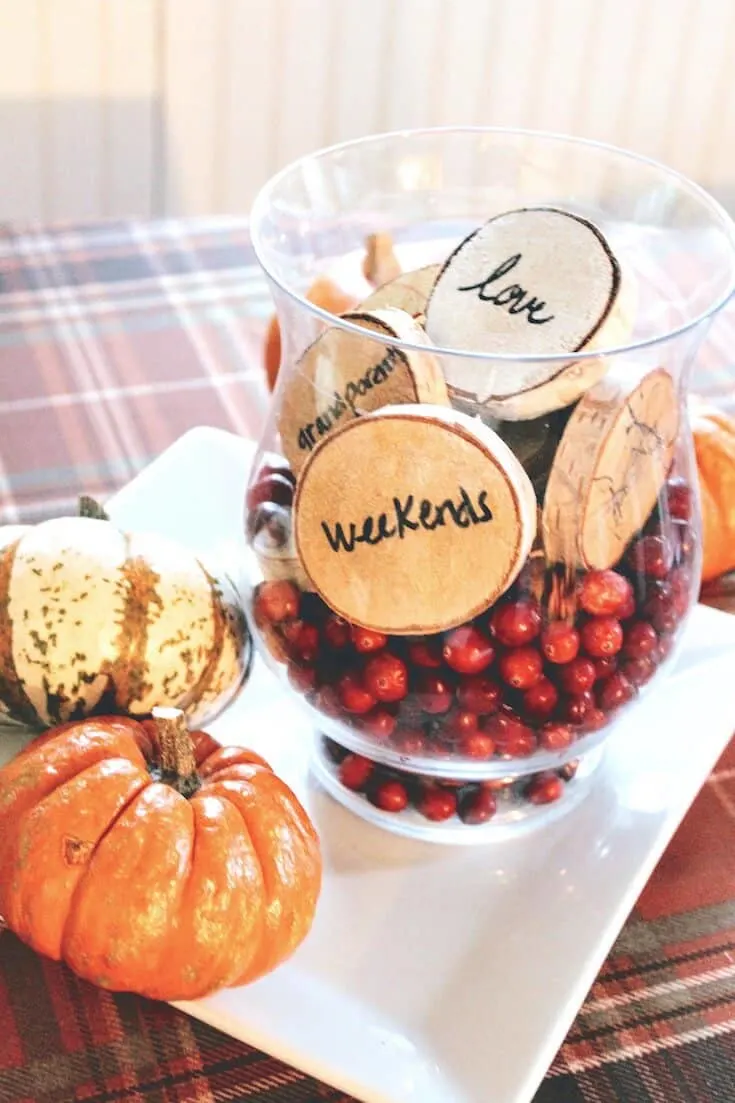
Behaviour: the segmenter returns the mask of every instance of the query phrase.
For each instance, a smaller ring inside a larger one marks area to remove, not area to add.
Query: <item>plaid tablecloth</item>
[[[269,299],[255,270],[245,223],[221,219],[188,223],[108,223],[97,226],[0,228],[0,523],[57,515],[73,508],[80,490],[104,499],[191,426],[205,423],[250,435],[257,433],[267,402],[260,369],[260,348]],[[699,797],[644,892],[538,1094],[536,1103],[735,1103],[735,748],[733,744]],[[133,997],[109,995],[78,980],[64,968],[36,957],[7,933],[0,938],[0,1103],[133,1103],[144,1099],[170,1103],[221,1103],[244,1100],[262,1103],[350,1103],[343,1095],[164,1006]],[[698,361],[696,386],[724,402],[735,402],[735,310],[718,320]],[[726,584],[711,591],[720,605],[732,600]]]

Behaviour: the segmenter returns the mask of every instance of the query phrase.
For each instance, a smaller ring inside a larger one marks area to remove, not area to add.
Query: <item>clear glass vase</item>
[[[687,413],[688,369],[709,322],[734,289],[735,231],[725,212],[697,186],[661,165],[603,145],[550,135],[474,128],[418,131],[373,137],[316,153],[284,169],[260,193],[251,218],[254,247],[274,293],[281,334],[281,367],[268,420],[253,465],[245,506],[251,628],[265,660],[309,711],[316,730],[315,767],[326,788],[355,811],[392,829],[428,838],[476,842],[542,819],[575,803],[617,718],[663,678],[698,590],[701,534],[696,472]],[[619,325],[574,353],[523,355],[472,347],[462,331],[448,348],[425,335],[427,296],[444,262],[470,234],[496,216],[522,208],[562,210],[597,226],[620,263]],[[390,235],[394,252],[382,274],[411,273],[397,300],[395,284],[375,296],[376,275],[365,268],[368,235]],[[332,280],[355,308],[338,317],[307,300],[310,287],[324,276]],[[473,495],[467,488],[477,472],[466,449],[501,467],[504,483]],[[409,363],[416,394],[386,383]],[[503,511],[513,511],[511,549],[498,538]],[[405,327],[383,326],[385,307],[401,306]],[[411,490],[411,506],[391,489],[394,480]],[[356,502],[371,516],[350,529]],[[446,496],[449,484],[460,488],[452,504]]]

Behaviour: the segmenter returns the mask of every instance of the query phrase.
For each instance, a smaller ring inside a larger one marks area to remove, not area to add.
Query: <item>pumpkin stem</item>
[[[152,710],[160,752],[161,780],[172,787],[184,797],[189,798],[200,788],[200,781],[197,771],[193,747],[185,715],[181,710],[168,707],[157,707]]]
[[[109,521],[109,517],[105,510],[96,500],[91,497],[86,495],[81,495],[79,501],[79,516],[105,521]]]

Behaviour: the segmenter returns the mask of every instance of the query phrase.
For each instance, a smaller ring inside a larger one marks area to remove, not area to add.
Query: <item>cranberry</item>
[[[551,715],[558,702],[558,692],[555,685],[546,677],[542,677],[537,683],[526,691],[523,698],[524,710],[527,714],[535,719],[542,719]]]
[[[374,739],[380,741],[390,739],[394,732],[397,724],[397,718],[383,709],[378,708],[362,717],[359,723],[360,730]]]
[[[621,609],[626,606],[633,595],[631,584],[624,576],[610,569],[589,571],[582,579],[580,586],[579,601],[581,608],[586,612],[594,616],[619,615]]]
[[[467,825],[478,825],[486,822],[492,818],[497,810],[497,800],[491,791],[477,787],[467,789],[460,794],[457,811],[459,818]]]
[[[339,767],[338,776],[344,786],[354,791],[360,791],[364,789],[373,774],[374,764],[371,760],[357,754],[348,754]]]
[[[663,635],[659,640],[657,659],[660,664],[662,662],[668,657],[672,650],[675,642],[675,637],[670,635]]]
[[[370,653],[381,649],[387,644],[387,635],[364,627],[353,625],[351,628],[351,635],[352,641],[356,650],[361,653]]]
[[[641,572],[648,577],[660,580],[665,579],[672,567],[673,559],[673,550],[669,541],[660,534],[641,536],[633,546],[629,554],[629,558],[632,566],[637,572]]]
[[[248,490],[246,497],[246,503],[249,511],[266,502],[272,502],[286,507],[292,503],[294,495],[294,483],[283,470],[276,470],[265,468],[258,479]]]
[[[632,587],[625,601],[618,610],[616,614],[619,620],[624,621],[629,619],[635,615],[637,610],[634,592],[633,593]]]
[[[306,693],[315,688],[316,680],[316,672],[313,666],[302,666],[291,661],[288,665],[287,675],[290,684],[297,692]]]
[[[598,681],[610,676],[617,668],[618,664],[618,660],[617,656],[606,656],[608,657],[598,658],[593,661],[595,672],[595,679]]]
[[[342,705],[347,712],[360,715],[368,712],[376,705],[376,696],[352,674],[342,676],[338,684],[339,698]]]
[[[655,672],[657,663],[651,654],[642,654],[637,656],[626,659],[621,668],[622,672],[634,686],[639,687],[648,682]],[[656,651],[658,648],[658,640],[656,640]]]
[[[270,580],[262,583],[258,588],[255,596],[254,607],[256,621],[264,620],[274,624],[279,624],[284,621],[293,619],[298,616],[300,599],[299,591],[292,582],[285,580]]]
[[[347,621],[333,613],[326,620],[323,626],[322,630],[325,641],[333,648],[338,649],[345,647],[349,642],[351,637],[350,626]]]
[[[615,655],[621,649],[623,642],[623,629],[618,619],[612,616],[595,616],[582,626],[580,634],[582,645],[587,654],[593,658],[601,658]]]
[[[559,675],[559,682],[562,688],[568,693],[576,694],[584,692],[590,689],[594,683],[596,675],[595,666],[589,658],[578,657],[560,668]]]
[[[682,479],[674,479],[667,485],[667,497],[668,511],[673,518],[680,521],[686,521],[691,518],[693,509],[692,490]]]
[[[492,614],[490,620],[490,628],[493,635],[503,645],[509,647],[517,647],[528,643],[534,639],[539,633],[541,625],[541,615],[536,603],[525,599],[521,599],[516,601],[499,605]]]
[[[557,621],[549,624],[541,634],[541,649],[546,659],[550,662],[557,664],[565,664],[577,657],[580,644],[580,636],[574,627],[561,621]]]
[[[692,577],[688,568],[682,567],[678,567],[672,571],[669,581],[670,582],[673,605],[677,614],[682,618],[687,611],[692,597]]]
[[[453,699],[453,688],[440,675],[426,673],[422,675],[417,682],[415,693],[416,700],[420,708],[425,712],[431,714],[441,714],[447,712],[451,706]]]
[[[461,754],[470,758],[482,760],[487,760],[493,757],[495,750],[495,743],[491,736],[485,732],[477,731],[472,731],[463,735],[459,742],[458,749]]]
[[[549,723],[544,726],[539,735],[539,743],[542,748],[549,751],[557,751],[565,749],[571,745],[575,738],[575,734],[571,728],[566,724],[560,723]]]
[[[368,660],[365,666],[364,675],[365,684],[377,700],[384,702],[396,702],[402,700],[406,695],[408,687],[408,673],[404,661],[387,651],[373,656]]]
[[[597,698],[600,708],[608,712],[620,707],[629,701],[635,694],[635,688],[626,676],[620,670],[599,684],[597,691]]]
[[[558,775],[564,780],[569,781],[575,777],[579,768],[579,760],[573,760],[567,763],[557,771]]]
[[[680,618],[677,609],[677,605],[670,582],[656,582],[650,589],[643,607],[643,612],[651,621],[657,632],[671,632],[676,626]]]
[[[625,630],[623,653],[628,657],[635,658],[651,655],[656,651],[658,640],[656,632],[651,624],[645,621],[634,621]]]
[[[332,762],[338,765],[346,758],[349,753],[345,748],[328,737],[323,737],[323,744],[325,752]]]
[[[486,676],[477,675],[462,678],[457,691],[457,699],[461,708],[483,715],[495,712],[499,706],[501,698],[501,687],[497,682]]]
[[[566,720],[573,724],[578,725],[583,723],[590,712],[595,707],[595,703],[592,691],[588,690],[582,693],[569,695],[563,703],[562,708],[563,713]]]
[[[337,717],[341,715],[342,711],[338,692],[332,685],[325,685],[320,687],[317,691],[314,703],[317,708],[325,715],[331,717]]]
[[[599,730],[607,724],[608,720],[606,714],[599,708],[595,707],[588,711],[581,726],[582,732],[587,733]]]
[[[453,737],[462,737],[477,730],[478,726],[478,716],[473,712],[465,710],[458,710],[449,717],[446,724],[446,732]]]
[[[515,718],[502,713],[489,718],[482,730],[494,740],[497,754],[504,758],[523,758],[533,754],[537,747],[536,737],[531,729]]]
[[[409,802],[408,794],[405,787],[400,781],[390,779],[382,782],[378,785],[370,788],[368,798],[372,804],[386,812],[397,813],[405,809]]]
[[[562,796],[564,789],[563,783],[556,773],[543,773],[535,776],[525,789],[525,796],[532,804],[541,805],[555,802]]]
[[[509,685],[516,689],[528,689],[533,686],[541,679],[543,671],[543,663],[540,653],[533,646],[516,648],[505,653],[499,658],[498,666],[501,677]]]
[[[435,669],[439,668],[442,664],[442,652],[441,643],[436,640],[427,641],[419,640],[410,643],[408,649],[408,656],[411,663],[415,666],[424,668]]]
[[[453,816],[457,809],[457,800],[456,793],[450,790],[437,787],[427,788],[418,802],[418,811],[426,818],[435,822],[445,821]]]
[[[291,652],[294,657],[307,664],[314,663],[319,653],[319,631],[313,624],[301,623],[291,642]]]
[[[696,545],[694,531],[689,525],[674,522],[674,535],[676,550],[676,558],[679,563],[691,560],[694,554]]]
[[[393,739],[393,745],[403,756],[413,756],[422,754],[425,750],[425,738],[423,732],[418,729],[405,729],[397,731]]]
[[[492,663],[495,655],[494,648],[486,636],[478,629],[472,626],[462,626],[451,631],[445,641],[442,652],[444,660],[451,668],[461,674],[475,674],[479,673]]]

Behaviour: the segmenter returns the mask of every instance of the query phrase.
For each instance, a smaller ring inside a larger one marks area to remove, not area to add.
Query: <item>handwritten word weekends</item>
[[[342,393],[334,391],[333,399],[329,401],[313,422],[308,423],[301,427],[298,434],[298,445],[301,450],[310,451],[319,439],[327,435],[339,419],[349,410],[354,418],[358,416],[357,402],[359,398],[365,396],[368,392],[386,381],[394,371],[399,355],[397,349],[388,349],[386,355],[377,363],[370,366],[360,378],[348,382]]]
[[[413,494],[409,494],[404,499],[392,498],[392,507],[376,516],[370,515],[357,522],[351,522],[345,525],[337,521],[331,527],[325,520],[320,523],[329,546],[333,552],[353,552],[358,544],[377,545],[393,538],[404,539],[408,533],[420,531],[430,532],[449,523],[461,529],[466,529],[474,525],[485,524],[493,520],[493,514],[487,504],[487,490],[480,491],[475,505],[466,490],[459,486],[459,501],[447,499],[438,504],[424,498],[417,502]]]
[[[554,315],[538,316],[546,307],[546,302],[538,299],[517,283],[512,283],[499,289],[492,287],[496,282],[515,268],[521,262],[522,254],[518,252],[505,260],[484,279],[479,282],[456,288],[461,292],[477,291],[479,300],[499,306],[507,306],[509,314],[515,315],[525,313],[528,324],[541,325],[553,320]]]

